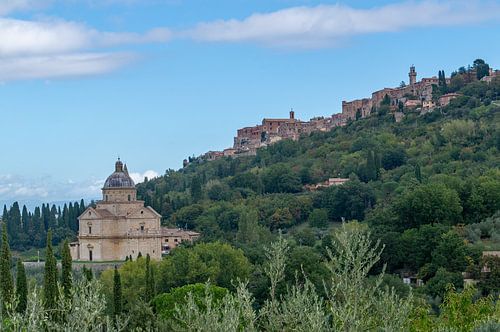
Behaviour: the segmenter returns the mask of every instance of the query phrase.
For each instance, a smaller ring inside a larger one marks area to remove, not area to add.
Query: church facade
[[[115,170],[107,179],[102,189],[103,199],[97,202],[94,207],[88,207],[79,218],[79,230],[78,241],[71,244],[71,252],[73,260],[82,261],[121,261],[132,255],[134,259],[141,253],[144,257],[148,254],[154,259],[161,259],[162,255],[164,232],[161,226],[161,216],[153,208],[144,206],[144,201],[137,200],[137,193],[134,182],[128,174],[127,166],[118,160],[115,165]]]

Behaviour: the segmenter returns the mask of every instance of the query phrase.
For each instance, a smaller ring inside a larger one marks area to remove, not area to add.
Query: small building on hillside
[[[170,228],[162,227],[161,233],[162,235],[161,244],[162,242],[162,255],[166,255],[173,249],[183,242],[187,242],[192,243],[200,237],[200,233],[192,231],[175,228]]]
[[[449,93],[439,97],[438,102],[441,107],[443,107],[447,106],[450,102],[452,100],[460,96],[460,94],[456,93]]]
[[[322,188],[328,188],[328,187],[341,185],[349,181],[349,179],[347,178],[329,178],[329,179],[323,182],[317,183],[318,184],[306,185],[304,187],[305,189],[311,191],[315,191]]]

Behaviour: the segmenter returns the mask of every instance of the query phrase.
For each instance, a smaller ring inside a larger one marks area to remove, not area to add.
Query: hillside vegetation
[[[426,283],[419,291],[438,302],[445,292],[447,283],[463,288],[462,272],[468,271],[479,280],[483,276],[479,271],[483,264],[482,249],[497,249],[500,241],[499,225],[500,195],[500,108],[495,101],[500,95],[500,79],[489,83],[476,81],[462,86],[458,92],[462,94],[447,106],[423,115],[404,108],[405,116],[399,124],[395,122],[392,114],[377,109],[370,117],[355,121],[326,133],[318,132],[297,141],[285,140],[258,151],[257,156],[193,163],[180,171],[167,170],[164,176],[145,182],[139,186],[139,195],[164,216],[163,224],[197,230],[203,234],[202,242],[222,241],[241,249],[253,266],[251,284],[258,293],[263,259],[263,247],[275,238],[280,229],[291,242],[291,267],[286,278],[293,283],[295,270],[302,268],[320,288],[324,267],[315,263],[326,256],[325,247],[331,244],[331,230],[344,221],[356,220],[369,226],[374,241],[379,240],[385,246],[379,263],[372,270],[373,274],[384,266],[390,274],[417,276]],[[347,177],[351,180],[343,185],[313,192],[305,191],[304,186],[321,182],[331,177]],[[500,291],[500,282],[492,288],[488,280],[482,280],[480,287],[484,295]]]

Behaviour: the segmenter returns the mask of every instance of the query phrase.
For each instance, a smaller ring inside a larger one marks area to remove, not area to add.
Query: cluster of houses
[[[403,113],[397,111],[401,106],[407,109],[414,109],[423,114],[431,111],[437,107],[445,107],[454,99],[461,95],[457,93],[449,93],[439,96],[437,99],[433,98],[433,89],[440,84],[440,79],[434,76],[417,81],[417,73],[415,67],[411,66],[409,72],[409,82],[395,88],[386,88],[373,92],[370,98],[366,98],[349,101],[342,101],[342,112],[328,117],[316,117],[306,121],[296,119],[293,109],[288,118],[264,118],[260,124],[238,129],[232,147],[219,151],[210,151],[194,159],[200,161],[211,161],[226,157],[255,156],[258,149],[285,139],[298,140],[301,135],[319,131],[330,131],[333,127],[344,126],[348,121],[370,116],[374,109],[379,108],[384,101],[388,102],[397,123],[404,117]],[[496,77],[500,77],[500,71],[491,69],[488,75],[483,77],[481,81],[490,82]],[[451,79],[444,77],[444,72],[441,83],[450,84]],[[472,81],[477,76],[472,68],[469,72]],[[184,159],[184,166],[188,165],[193,159]]]
[[[303,121],[295,118],[295,112],[291,110],[288,118],[264,118],[259,125],[241,128],[237,130],[237,134],[234,138],[233,146],[222,151],[210,151],[200,156],[196,159],[204,161],[211,161],[230,156],[233,157],[250,156],[255,155],[258,149],[275,143],[284,139],[298,140],[301,135],[319,131],[325,132],[330,130],[335,127],[343,126],[347,123],[347,119],[341,114],[335,114],[329,117],[317,117],[313,118],[308,121]],[[190,160],[185,159],[184,166],[188,165]]]

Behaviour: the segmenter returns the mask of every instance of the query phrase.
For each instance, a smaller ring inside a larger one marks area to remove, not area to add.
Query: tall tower
[[[414,64],[410,67],[409,78],[409,82],[410,86],[414,85],[416,82],[417,75]]]

